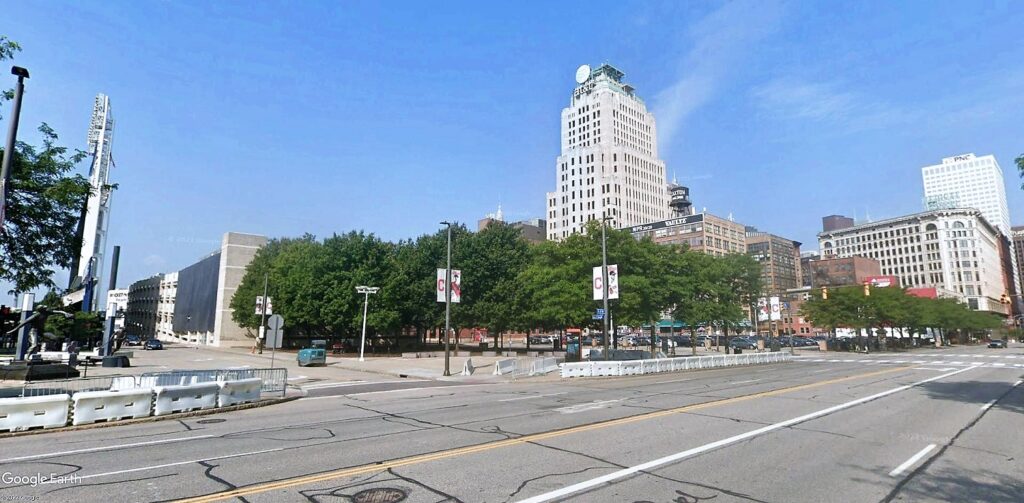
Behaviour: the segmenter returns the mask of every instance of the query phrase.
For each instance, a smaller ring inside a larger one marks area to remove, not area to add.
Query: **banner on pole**
[[[764,322],[769,320],[769,309],[768,300],[761,296],[758,300],[757,318],[758,322]]]
[[[256,296],[255,315],[260,315],[264,314],[263,310],[264,306],[264,296]],[[266,315],[273,315],[272,302],[272,298],[268,296],[266,299]]]
[[[451,274],[451,303],[460,303],[461,299],[461,270],[452,269]],[[437,269],[436,294],[436,302],[446,302],[446,278],[445,269]]]
[[[608,299],[619,299],[619,286],[617,264],[608,265]]]
[[[774,296],[770,298],[770,305],[771,311],[770,318],[772,321],[776,321],[781,320],[781,311],[780,298]]]
[[[437,302],[446,302],[446,269],[437,269],[436,294],[436,298]]]
[[[453,269],[451,272],[451,303],[460,303],[461,299],[461,270],[457,270]]]
[[[602,268],[599,266],[593,268],[593,279],[592,283],[593,291],[593,300],[603,300],[603,287],[604,289],[603,281]]]

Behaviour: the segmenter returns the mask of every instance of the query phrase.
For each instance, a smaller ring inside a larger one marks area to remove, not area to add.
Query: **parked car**
[[[750,350],[758,348],[757,347],[756,343],[751,340],[747,338],[741,337],[737,337],[730,340],[729,346],[734,349],[746,349]]]
[[[1007,348],[1007,343],[1005,339],[994,339],[989,341],[988,346],[990,348]]]
[[[130,346],[138,346],[143,344],[141,337],[137,335],[127,335],[125,339],[125,345]]]
[[[163,345],[161,341],[157,339],[147,339],[143,345],[144,350],[160,350],[164,349]]]

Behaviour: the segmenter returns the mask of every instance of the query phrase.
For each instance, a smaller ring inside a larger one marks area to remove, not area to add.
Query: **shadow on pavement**
[[[1010,381],[958,381],[954,382],[940,381],[934,381],[920,386],[927,393],[930,398],[976,404],[980,406],[995,398],[1000,398],[996,406],[1000,409],[1018,413],[1024,413],[1024,400],[1021,401],[1019,392],[1024,390],[1020,388],[1017,389],[1018,393],[1015,399],[1013,395],[1004,396],[1014,383]]]
[[[983,468],[956,470],[945,468],[940,469],[930,468],[926,475],[919,475],[915,477],[890,499],[884,501],[934,501],[957,502],[1018,503],[1024,500],[1024,488],[1021,478],[982,469]],[[995,469],[1007,472],[1007,465]]]

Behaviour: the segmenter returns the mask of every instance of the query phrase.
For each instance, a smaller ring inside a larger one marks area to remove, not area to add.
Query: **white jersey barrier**
[[[154,388],[155,396],[154,415],[160,415],[197,410],[208,409],[217,407],[217,400],[220,389],[218,382],[179,386],[158,386]]]
[[[530,375],[540,375],[548,373],[558,369],[558,362],[557,358],[551,357],[542,357],[535,360],[531,363]]]
[[[495,363],[495,370],[493,371],[493,375],[502,375],[515,373],[517,369],[517,361],[515,358],[499,360]]]
[[[221,407],[238,404],[258,401],[260,398],[260,392],[262,385],[262,379],[258,378],[245,379],[226,381],[219,381],[219,392],[217,398],[217,406]]]
[[[639,360],[607,361],[602,360],[561,364],[561,377],[583,377],[637,375],[741,365],[751,365],[784,362],[791,360],[792,354],[784,352],[766,352],[764,353],[748,353],[736,355],[718,355],[695,357],[685,357]]]
[[[74,410],[72,418],[72,425],[90,424],[95,422],[144,417],[152,415],[153,399],[153,389],[136,389],[134,390],[102,391],[91,391],[75,393],[72,398],[74,405]]]
[[[70,396],[66,394],[20,398],[0,398],[0,431],[21,431],[36,428],[48,428],[61,427],[67,425],[70,400]]]

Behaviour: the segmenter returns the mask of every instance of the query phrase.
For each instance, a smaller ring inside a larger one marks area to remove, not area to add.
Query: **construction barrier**
[[[36,428],[50,428],[61,427],[67,424],[70,401],[70,396],[66,394],[20,398],[0,398],[0,431],[21,431]]]
[[[220,407],[256,401],[260,399],[260,393],[262,385],[262,379],[258,378],[243,379],[230,381],[219,381],[219,391],[217,397],[217,406]]]
[[[540,375],[548,373],[558,369],[558,359],[553,357],[544,357],[534,360],[531,364],[530,375]]]
[[[213,408],[217,407],[217,400],[220,388],[219,384],[214,382],[180,386],[158,386],[154,388],[155,395],[154,410],[154,415],[163,415],[172,413]]]
[[[475,368],[472,363],[472,359],[468,357],[464,364],[463,369],[461,373],[462,376],[468,376],[472,375],[475,370]]]
[[[500,360],[496,361],[494,370],[493,375],[497,375],[514,374],[517,369],[517,360],[513,358],[509,359]]]
[[[153,404],[153,389],[136,389],[134,390],[104,391],[91,391],[75,393],[72,397],[74,408],[72,418],[72,425],[90,424],[95,422],[144,417],[151,415]]]
[[[603,360],[561,364],[561,377],[581,377],[604,376],[638,375],[688,370],[725,367],[730,366],[764,364],[791,361],[792,355],[788,352],[766,352],[764,353],[746,353],[738,355],[724,355],[636,360],[607,361]]]

